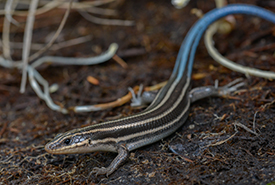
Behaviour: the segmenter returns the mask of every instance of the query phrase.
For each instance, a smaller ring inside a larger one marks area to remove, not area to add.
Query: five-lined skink
[[[115,120],[97,124],[82,128],[69,131],[65,133],[59,134],[50,142],[45,147],[46,151],[53,154],[62,154],[83,153],[97,151],[104,151],[117,152],[118,154],[108,167],[94,168],[93,172],[97,174],[104,174],[108,175],[114,172],[122,162],[124,162],[128,157],[129,152],[140,147],[153,143],[169,135],[177,130],[187,120],[190,103],[198,99],[213,95],[220,95],[224,88],[206,87],[190,92],[190,83],[195,52],[200,39],[203,33],[211,23],[229,14],[243,14],[254,15],[275,23],[275,14],[265,9],[249,5],[229,5],[223,8],[213,10],[209,12],[196,23],[190,30],[186,36],[180,49],[173,72],[166,86],[161,89],[152,103],[143,111],[137,114],[127,117]]]

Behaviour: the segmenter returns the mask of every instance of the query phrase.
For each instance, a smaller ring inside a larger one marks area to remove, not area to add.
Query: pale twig
[[[25,92],[25,88],[26,82],[27,73],[28,59],[30,51],[30,47],[32,39],[32,34],[33,26],[34,22],[35,12],[36,9],[38,4],[38,0],[32,0],[30,4],[29,13],[27,18],[27,22],[25,28],[23,41],[24,45],[22,53],[22,60],[23,64],[22,73],[22,77],[21,81],[20,92],[23,93]]]
[[[84,112],[88,112],[99,111],[115,107],[120,106],[130,101],[136,94],[137,93],[139,93],[139,97],[141,95],[143,86],[138,87],[138,86],[133,87],[135,88],[128,88],[129,90],[129,92],[124,96],[114,101],[106,103],[99,104],[93,105],[87,105],[70,107],[69,110],[71,110],[77,113]],[[163,87],[166,83],[166,81],[159,84],[152,86],[143,88],[147,91],[151,91],[158,90]]]
[[[132,93],[130,92],[128,92],[128,94],[112,102],[105,103],[101,104],[91,105],[75,106],[68,109],[72,110],[77,113],[82,112],[86,112],[99,111],[104,110],[109,108],[113,108],[119,106],[120,106],[130,101],[132,97]]]
[[[111,25],[128,26],[132,26],[134,25],[134,21],[124,20],[112,19],[108,19],[100,18],[93,16],[86,12],[79,10],[78,12],[87,20],[94,23],[104,25]]]
[[[17,5],[19,0],[14,0],[16,1],[10,0],[8,2],[7,0],[5,7],[5,12],[6,10],[5,16],[9,21],[10,22],[17,26],[19,26],[19,24],[15,19],[14,20],[12,16],[15,10],[14,10]]]
[[[7,68],[15,68],[22,69],[23,64],[22,64],[21,60],[20,62],[14,62],[8,59],[4,59],[1,55],[0,58],[0,65]]]
[[[103,15],[112,16],[117,15],[117,11],[112,9],[101,8],[95,7],[91,7],[84,10],[88,11],[87,12],[95,14]]]
[[[99,6],[110,3],[116,1],[114,0],[100,0],[96,1],[87,1],[77,2],[73,2],[73,8],[76,9],[83,9],[96,6]],[[59,8],[66,8],[68,7],[68,3],[64,3],[60,5]]]
[[[55,8],[61,4],[65,2],[61,0],[57,1],[52,1],[48,2],[44,7],[43,5],[40,9],[39,7],[35,13],[35,15],[43,14],[44,13],[54,8]],[[18,11],[18,10],[13,12],[13,15],[20,16],[26,16],[28,15],[28,11]],[[0,15],[5,15],[10,13],[5,10],[0,10]],[[22,0],[17,3],[19,4],[23,4],[23,1]],[[41,5],[41,2],[39,2],[39,5]],[[29,4],[28,3],[24,3],[24,4]]]
[[[45,5],[40,8],[37,8],[35,14],[35,15],[39,15],[47,12],[53,9],[58,7],[63,4],[66,3],[64,0],[63,1],[61,0],[56,0],[54,1],[50,1],[45,4]],[[13,15],[20,16],[27,16],[29,13],[29,11],[18,11],[18,10],[13,12]],[[6,11],[0,10],[0,15],[4,15],[11,14],[5,10]],[[18,2],[18,4],[21,3],[23,2]],[[42,3],[38,2],[40,3],[39,5]]]
[[[234,71],[236,71],[244,74],[247,76],[251,75],[254,76],[262,77],[268,79],[275,79],[275,73],[270,71],[265,71],[253,68],[243,66],[235,63],[222,56],[214,46],[213,35],[217,32],[227,33],[231,31],[233,29],[235,21],[234,17],[227,16],[225,19],[216,22],[209,26],[205,33],[204,38],[205,45],[209,54],[215,61],[228,68]],[[217,8],[221,8],[227,4],[227,2],[223,0],[215,0]],[[199,10],[195,9],[196,10],[192,9],[193,13],[197,14],[198,17],[201,17],[202,15]],[[180,1],[178,2],[183,2],[183,0],[175,0],[175,2]],[[226,21],[227,18],[230,21]]]
[[[49,1],[43,4],[44,3],[40,2],[41,8],[38,8],[35,14],[35,15],[39,15],[47,12],[55,8],[59,8],[68,9],[69,5],[70,7],[70,2],[63,0],[52,0],[54,1]],[[77,2],[73,2],[72,7],[74,9],[84,9],[91,8],[95,6],[99,6],[105,4],[113,2],[115,0],[101,0],[99,1],[87,1]],[[28,11],[17,11],[19,10],[13,12],[13,14],[19,16],[26,16],[28,13]],[[0,10],[0,15],[5,15],[7,12],[4,10]],[[22,3],[21,1],[18,3]]]
[[[63,3],[67,3],[63,0],[57,0],[59,1],[54,0],[56,1],[50,1],[45,4],[45,5],[40,8],[38,8],[35,14],[35,15],[39,15],[47,12],[63,4]],[[20,14],[19,12],[19,15],[24,15],[24,12],[20,11],[18,11],[22,13]]]
[[[93,65],[101,63],[111,59],[116,52],[118,48],[118,46],[116,43],[112,43],[106,53],[104,53],[98,56],[86,58],[82,58],[64,57],[46,56],[40,58],[30,65],[34,68],[35,68],[46,62],[56,63],[64,65]]]
[[[212,143],[206,146],[206,148],[212,146],[217,146],[222,144],[233,138],[238,132],[235,132],[235,133],[226,139],[221,141],[215,142],[217,143]]]
[[[53,37],[50,41],[51,42],[48,42],[46,46],[39,51],[34,54],[31,56],[30,56],[29,60],[33,60],[43,53],[44,52],[50,47],[51,47],[51,46],[59,35],[62,30],[69,15],[72,2],[72,0],[70,0],[70,4],[68,5],[70,5],[66,11],[66,12],[56,32]]]
[[[256,135],[257,136],[260,134],[257,134],[255,130],[253,131],[246,126],[239,122],[234,122],[233,124],[234,126],[238,126],[251,133]]]
[[[49,93],[49,85],[47,81],[36,71],[32,65],[28,65],[27,68],[30,84],[33,89],[39,98],[43,99],[50,109],[61,112],[64,114],[68,113],[68,110],[54,103]],[[96,57],[91,57],[87,61],[83,60],[87,63],[82,63],[81,65],[90,65],[100,63],[104,61],[102,60],[109,60],[115,53],[118,47],[117,44],[113,43],[115,44],[110,45],[109,49],[106,53]],[[1,65],[8,68],[12,68],[16,67],[20,69],[22,68],[22,63],[15,63],[0,57],[0,65]],[[70,58],[71,62],[70,65],[80,65],[80,64],[81,63],[76,63],[82,59],[72,58]],[[36,67],[44,62],[38,62],[36,62],[32,64]],[[58,62],[61,62],[61,64],[66,64],[66,60],[67,62],[69,60],[65,58],[64,60]],[[41,90],[40,85],[44,86],[43,87],[43,91]],[[93,64],[93,58],[95,58],[94,62]],[[119,104],[122,102],[116,102]],[[121,101],[123,102],[124,101],[125,103],[125,100]],[[44,61],[45,63],[45,60],[40,60]],[[76,105],[76,109],[78,109],[77,107]],[[19,65],[14,65],[17,64]],[[78,112],[80,111],[75,111]]]
[[[111,44],[107,52],[99,56],[81,59],[77,58],[52,57],[48,56],[48,58],[47,57],[43,57],[34,62],[33,64],[28,67],[29,80],[32,87],[38,96],[45,101],[48,106],[53,110],[61,112],[65,114],[68,113],[68,109],[67,109],[56,104],[55,104],[50,96],[49,91],[49,85],[48,83],[34,68],[49,60],[46,60],[49,59],[54,63],[57,63],[65,65],[92,65],[96,64],[101,63],[110,59],[114,55],[117,50],[118,46],[116,43],[112,43],[114,44]],[[81,106],[76,106],[76,110],[75,112],[86,112],[85,109],[90,106],[84,106],[81,108]],[[43,92],[37,82],[37,81],[43,86]],[[80,110],[82,111],[78,111],[78,109]]]
[[[92,38],[92,36],[91,35],[87,35],[85,36],[76,38],[68,40],[62,42],[58,42],[58,43],[51,45],[53,46],[48,49],[54,51],[55,51],[63,48],[72,46],[87,42],[91,40]]]
[[[23,70],[23,74],[21,86],[21,90],[24,89],[26,81],[26,74],[28,74],[30,84],[33,89],[39,98],[43,99],[48,106],[53,110],[62,112],[63,113],[68,113],[68,109],[64,108],[61,104],[55,104],[50,96],[50,88],[48,83],[39,73],[35,68],[42,64],[46,62],[58,63],[64,65],[92,65],[104,62],[112,58],[118,49],[118,45],[115,43],[111,44],[107,52],[98,56],[94,57],[86,58],[72,58],[56,57],[46,56],[39,59],[33,62],[31,66],[27,63],[33,59],[46,50],[51,46],[57,37],[64,26],[66,20],[68,16],[70,8],[71,8],[72,0],[70,1],[69,8],[66,12],[58,29],[53,37],[49,43],[41,50],[30,57],[29,57],[31,45],[33,25],[34,23],[34,18],[37,12],[38,0],[31,0],[30,3],[26,26],[25,27],[22,56],[22,61],[13,61],[10,59],[6,59],[0,56],[0,65],[9,68],[17,68]],[[59,48],[75,44],[75,42],[72,43],[71,41],[77,41],[75,40],[72,40],[61,43],[54,45]],[[11,9],[12,9],[10,4],[7,8],[8,19],[10,20],[12,13]],[[119,105],[126,100],[121,101],[119,100],[113,106]],[[54,7],[54,2],[51,4],[47,4],[51,6],[43,7],[45,8]],[[110,0],[104,0],[99,3],[110,2]],[[7,20],[8,23],[6,27],[9,29],[10,24]],[[106,107],[114,103],[109,103],[109,105],[100,105]],[[82,41],[78,40],[78,42],[83,42],[83,38]],[[10,31],[7,31],[8,36]],[[9,45],[10,43],[8,38]]]
[[[241,72],[239,73],[244,73],[245,75],[249,75],[261,77],[268,79],[275,79],[275,73],[270,71],[265,71],[253,68],[243,66],[235,63],[222,56],[213,45],[213,36],[217,31],[219,24],[219,22],[216,22],[209,27],[206,32],[204,38],[205,45],[209,54],[215,61],[228,68],[234,71]]]
[[[93,65],[97,64],[102,63],[112,58],[113,56],[116,52],[118,48],[118,46],[116,43],[112,43],[109,47],[109,49],[104,53],[98,56],[86,58],[79,58],[65,57],[45,56],[40,58],[32,63],[31,66],[35,68],[42,64],[47,62],[63,64],[64,65]],[[0,56],[0,65],[7,68],[15,68],[22,69],[23,64],[19,61],[20,62],[13,62],[4,58]]]
[[[28,70],[29,80],[32,87],[34,91],[35,91],[39,98],[43,99],[45,101],[49,108],[50,108],[53,110],[61,112],[65,114],[68,113],[68,110],[60,106],[55,104],[52,100],[49,94],[49,87],[48,83],[35,69],[30,66],[29,65]],[[43,86],[44,92],[41,89],[37,81]]]
[[[13,0],[9,0],[11,1],[7,1],[5,5],[5,12],[6,10],[7,14],[5,14],[5,17],[3,25],[3,32],[2,36],[3,44],[3,56],[8,59],[11,59],[10,50],[10,22],[11,24],[10,18],[13,11],[12,10],[16,5],[13,7]]]
[[[54,103],[49,93],[49,85],[47,81],[33,68],[36,67],[47,61],[47,57],[44,58],[44,60],[42,56],[42,60],[41,58],[33,63],[32,65],[28,65],[27,68],[30,84],[34,91],[35,91],[39,98],[43,99],[49,107],[53,110],[61,112],[65,114],[68,113],[68,110]],[[74,65],[91,65],[101,63],[108,60],[113,57],[113,56],[116,52],[118,48],[118,44],[114,43],[112,44],[111,44],[107,52],[99,56],[81,59],[77,58],[69,58],[55,57],[51,57],[54,59],[58,58],[58,60],[53,60],[52,62],[54,63]],[[2,57],[0,57],[0,65],[1,65],[8,68],[13,68],[15,67],[21,70],[23,66],[22,63],[14,62],[7,60]],[[43,91],[41,90],[40,85],[44,86],[43,87]]]
[[[49,48],[49,50],[54,51],[67,47],[73,46],[79,44],[90,41],[92,37],[91,35],[87,35],[87,36],[80,37],[64,41],[60,42],[57,43],[52,45],[53,46]],[[21,42],[10,42],[10,44],[11,48],[16,49],[22,49],[23,47],[23,43]],[[37,51],[44,47],[44,44],[36,43],[32,43],[31,46],[31,50]],[[3,46],[0,42],[0,47],[4,47]]]

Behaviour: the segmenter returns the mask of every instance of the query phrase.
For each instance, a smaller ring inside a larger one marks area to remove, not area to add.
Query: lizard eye
[[[67,138],[69,139],[65,139],[64,143],[67,145],[70,144],[71,140],[72,139]]]

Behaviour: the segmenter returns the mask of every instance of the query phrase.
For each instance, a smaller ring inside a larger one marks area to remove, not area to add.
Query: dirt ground
[[[192,87],[212,85],[217,78],[222,86],[240,77],[244,78],[246,86],[236,93],[226,98],[207,98],[192,104],[187,122],[175,133],[163,140],[131,152],[130,157],[120,168],[108,177],[100,175],[89,174],[94,167],[108,166],[117,154],[106,152],[99,152],[73,155],[53,155],[46,152],[43,146],[59,133],[123,116],[131,115],[143,109],[134,109],[128,104],[104,111],[78,114],[72,113],[66,115],[50,110],[44,102],[39,99],[28,83],[25,94],[20,94],[21,70],[0,68],[0,184],[264,184],[275,185],[275,82],[267,79],[246,76],[228,69],[213,61],[206,50],[202,40],[197,51],[194,65]],[[73,66],[51,65],[41,67],[38,71],[50,84],[57,83],[59,90],[51,95],[53,99],[66,107],[102,103],[112,101],[127,94],[129,88],[140,84],[153,85],[169,79],[181,42],[191,26],[198,18],[190,13],[192,7],[207,12],[215,7],[214,1],[195,0],[189,3],[187,7],[179,10],[174,8],[169,0],[153,1],[122,1],[104,7],[116,9],[120,13],[114,18],[135,21],[135,25],[131,27],[94,24],[82,18],[77,11],[72,11],[61,36],[64,40],[92,34],[93,39],[85,43],[55,51],[47,51],[47,55],[74,57],[96,56],[107,49],[110,43],[115,42],[119,44],[118,54],[129,66],[124,68],[112,59],[103,64],[91,66]],[[234,31],[227,35],[215,35],[216,46],[223,55],[240,64],[265,70],[275,71],[274,45],[275,41],[275,28],[273,24],[255,17],[236,15],[237,24]],[[45,36],[56,30],[65,10],[55,10],[40,16],[35,25],[34,38],[36,42],[45,41]],[[273,1],[249,1],[233,0],[228,3],[243,3],[256,4],[275,12],[275,5]],[[11,40],[22,42],[23,27],[14,31]],[[99,85],[93,85],[86,80],[89,75],[99,79]],[[21,50],[13,50],[13,58],[18,61],[21,57]],[[233,126],[237,124],[245,126]]]

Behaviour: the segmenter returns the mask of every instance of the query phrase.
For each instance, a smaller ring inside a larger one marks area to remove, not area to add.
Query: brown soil
[[[129,104],[109,110],[99,112],[64,115],[49,109],[43,101],[39,99],[28,83],[25,94],[19,93],[22,72],[0,67],[0,184],[269,184],[275,184],[275,111],[274,107],[275,91],[275,82],[260,78],[252,77],[247,78],[242,74],[229,70],[213,61],[209,56],[202,41],[197,50],[193,73],[193,87],[212,85],[217,78],[222,86],[239,77],[245,78],[246,85],[243,90],[226,98],[207,98],[192,104],[189,117],[185,125],[169,137],[150,145],[131,152],[131,156],[124,165],[108,177],[89,175],[94,166],[108,166],[117,154],[101,152],[73,155],[50,155],[44,149],[44,145],[59,133],[118,117],[130,115],[140,111],[132,108]],[[39,72],[50,84],[57,83],[61,87],[52,96],[54,100],[66,106],[94,104],[112,101],[128,93],[127,88],[142,84],[153,85],[169,79],[181,42],[191,26],[198,18],[190,13],[191,8],[200,8],[204,13],[214,8],[214,1],[205,1],[199,0],[190,2],[188,6],[180,10],[175,9],[168,1],[142,1],[123,1],[114,7],[120,12],[116,18],[135,21],[135,26],[129,27],[96,25],[85,20],[76,11],[71,13],[62,34],[65,40],[91,34],[94,38],[86,43],[56,51],[47,51],[47,55],[74,57],[84,57],[97,55],[106,50],[111,42],[118,42],[119,46],[118,55],[127,62],[128,68],[124,69],[113,60],[94,66],[64,66],[56,65],[40,67]],[[216,46],[222,54],[240,64],[265,70],[275,71],[274,47],[264,47],[275,42],[273,24],[255,17],[236,15],[237,24],[235,30],[228,35],[215,35]],[[34,41],[43,42],[46,35],[56,30],[65,10],[55,10],[40,17],[34,32]],[[11,41],[22,41],[22,30],[15,30]],[[90,75],[101,81],[98,86],[90,84],[86,79]],[[252,130],[254,123],[256,135],[244,128],[233,126],[237,122]],[[244,3],[257,4],[257,1],[233,0],[229,3]],[[21,50],[13,50],[13,56],[16,60],[21,58]],[[275,6],[261,2],[260,5],[275,12]],[[204,78],[197,78],[201,74]]]

